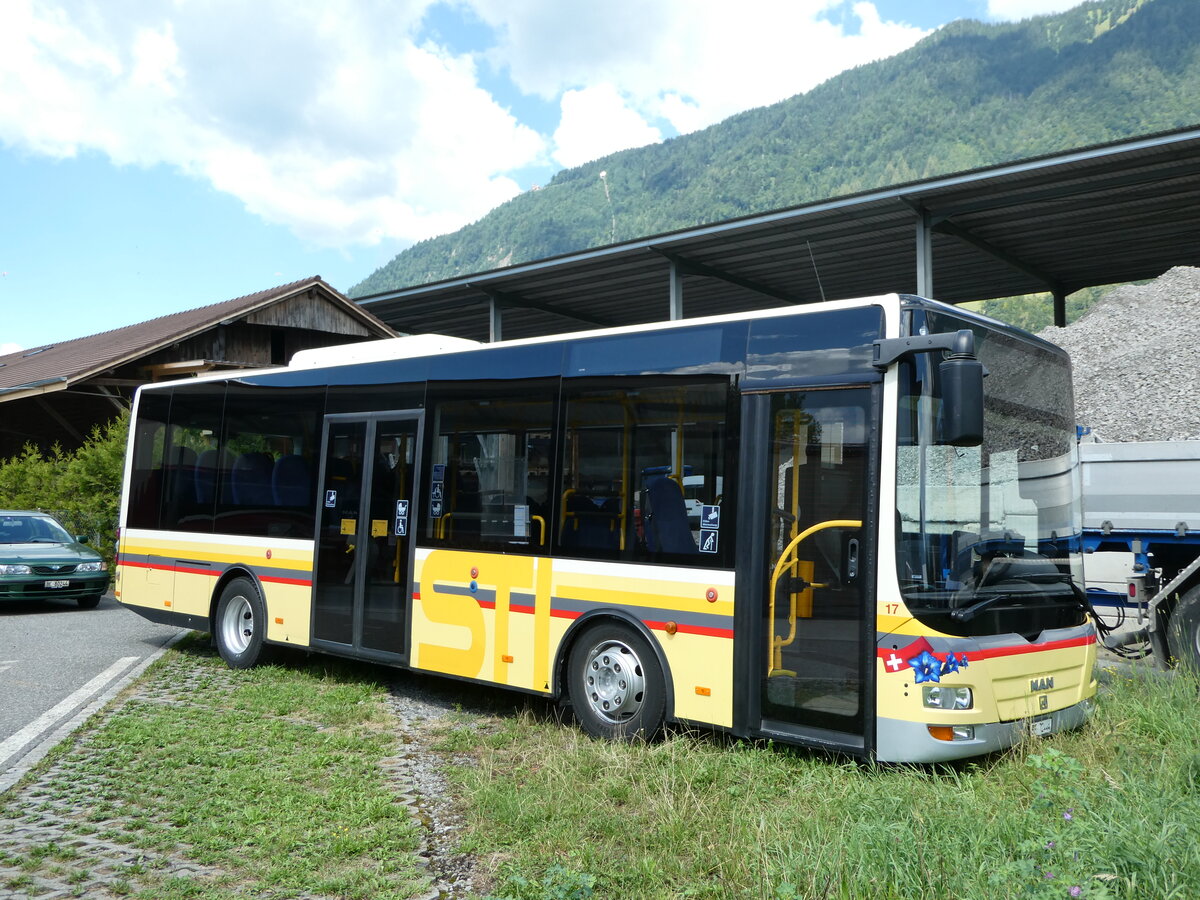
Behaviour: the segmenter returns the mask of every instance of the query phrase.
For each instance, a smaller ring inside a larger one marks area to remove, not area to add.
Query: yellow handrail
[[[568,516],[574,516],[567,510],[567,501],[570,496],[576,493],[576,488],[569,488],[562,492],[560,500],[561,519],[560,524],[560,530],[565,531]],[[576,522],[576,530],[578,526]]]
[[[769,620],[772,624],[772,643],[771,672],[781,671],[782,667],[782,648],[790,645],[796,638],[797,594],[791,593],[789,616],[789,633],[786,639],[774,634],[775,601],[778,582],[784,571],[798,566],[800,560],[795,557],[788,561],[788,557],[803,540],[816,533],[831,528],[862,528],[862,520],[829,520],[811,526],[791,539],[782,552],[774,567],[769,586]],[[825,588],[826,584],[810,584],[810,588]]]

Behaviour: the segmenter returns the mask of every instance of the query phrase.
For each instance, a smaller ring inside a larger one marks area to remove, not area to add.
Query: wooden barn
[[[142,384],[223,369],[268,367],[286,364],[295,351],[397,336],[392,329],[316,276],[242,297],[97,334],[0,355],[0,458],[12,457],[28,443],[46,449],[56,443],[69,450],[78,447],[96,425],[105,423],[129,404],[135,389]]]

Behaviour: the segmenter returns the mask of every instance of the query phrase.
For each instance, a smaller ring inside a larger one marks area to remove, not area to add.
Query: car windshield
[[[937,356],[928,353],[902,363],[897,462],[897,563],[902,593],[912,615],[943,632],[968,636],[1015,632],[1033,636],[1045,629],[1079,624],[1082,620],[1077,584],[1082,586],[1080,484],[1068,358],[1037,343],[968,320],[928,310],[911,312],[913,333],[951,332],[968,326],[975,332],[977,354],[986,368],[983,443],[973,448],[938,444],[940,407]]]
[[[69,543],[74,540],[55,519],[43,515],[5,514],[0,516],[0,544],[49,543]]]

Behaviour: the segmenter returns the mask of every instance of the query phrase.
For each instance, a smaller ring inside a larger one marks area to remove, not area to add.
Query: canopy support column
[[[502,305],[500,300],[496,295],[489,297],[489,342],[495,343],[502,340]]]
[[[917,294],[922,297],[933,299],[933,261],[932,238],[932,217],[928,210],[922,207],[917,210],[918,218],[916,225],[916,266]]]
[[[668,258],[669,270],[669,317],[672,321],[683,319],[683,273],[675,259]]]

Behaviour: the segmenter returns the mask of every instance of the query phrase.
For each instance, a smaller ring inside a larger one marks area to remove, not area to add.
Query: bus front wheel
[[[216,611],[214,634],[218,651],[222,659],[232,668],[251,668],[262,658],[266,620],[264,604],[254,584],[248,578],[236,578],[227,584],[222,592]]]
[[[1181,667],[1200,673],[1200,586],[1195,586],[1185,593],[1171,614],[1168,626],[1171,653]]]
[[[606,624],[591,628],[581,636],[572,649],[568,663],[568,690],[575,716],[585,731],[596,737],[613,740],[646,740],[655,736],[662,726],[665,712],[665,683],[662,670],[652,649],[644,639],[630,628],[617,624]]]

